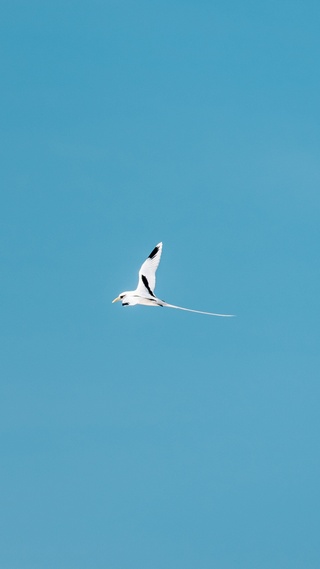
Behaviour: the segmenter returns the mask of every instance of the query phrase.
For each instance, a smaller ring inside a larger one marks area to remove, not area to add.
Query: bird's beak
[[[117,297],[111,302],[114,303],[121,300],[120,297],[120,296]]]

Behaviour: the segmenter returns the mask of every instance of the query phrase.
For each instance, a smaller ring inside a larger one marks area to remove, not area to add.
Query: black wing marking
[[[159,250],[159,246],[156,246],[152,251],[149,256],[150,259],[153,259]]]
[[[143,275],[141,275],[141,278],[144,285],[148,291],[151,296],[155,297],[155,296],[150,288],[147,278]]]
[[[147,291],[150,292],[150,295],[154,296],[154,292],[156,281],[156,271],[160,261],[162,250],[162,241],[155,246],[155,247],[140,268],[139,273],[139,277],[138,286],[136,292],[144,297]],[[148,287],[142,279],[142,276],[144,276],[148,283]]]

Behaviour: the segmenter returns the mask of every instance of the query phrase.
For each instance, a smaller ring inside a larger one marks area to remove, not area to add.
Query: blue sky
[[[0,566],[6,569],[74,568],[151,569],[317,569],[320,563],[319,358],[319,131],[320,51],[318,2],[135,2],[11,1],[1,6],[1,185],[0,218],[1,290],[0,430],[1,442],[0,495]],[[138,267],[160,239],[165,243],[155,292],[166,301],[196,309],[237,314],[237,319],[212,318],[168,309],[123,308],[110,302],[119,292],[136,287]]]

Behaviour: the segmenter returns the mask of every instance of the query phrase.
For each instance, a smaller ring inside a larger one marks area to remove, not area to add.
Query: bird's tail
[[[207,315],[215,316],[220,317],[233,317],[236,315],[228,314],[222,314],[207,312],[191,309],[186,308],[170,304],[163,301],[162,300],[162,305],[171,308],[173,308],[185,311],[196,313]]]

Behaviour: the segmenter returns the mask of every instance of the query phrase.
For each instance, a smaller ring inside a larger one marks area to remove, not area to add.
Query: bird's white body
[[[159,306],[173,308],[185,311],[215,316],[226,317],[234,316],[227,314],[220,314],[195,310],[169,304],[162,300],[156,297],[154,293],[156,281],[156,277],[155,275],[160,261],[162,250],[162,242],[160,242],[153,250],[141,267],[139,271],[139,279],[137,288],[133,291],[126,291],[122,293],[111,302],[121,301],[123,306],[131,306],[139,304],[149,306]]]

